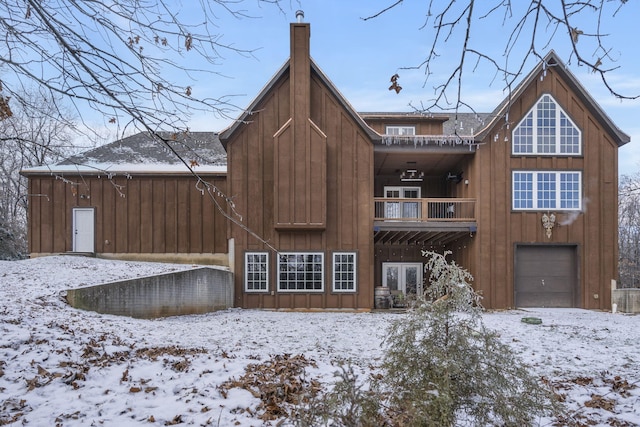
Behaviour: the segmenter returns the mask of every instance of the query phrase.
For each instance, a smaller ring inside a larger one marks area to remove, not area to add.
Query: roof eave
[[[241,125],[250,122],[250,118],[257,106],[267,94],[288,71],[290,66],[290,60],[287,60],[285,63],[268,82],[253,100],[244,112],[228,127],[219,133],[220,140],[226,151],[228,142]],[[372,141],[381,140],[381,135],[367,125],[363,119],[340,92],[315,62],[312,58],[311,61],[311,71],[315,72],[326,86],[351,116]]]
[[[250,122],[250,116],[254,114],[255,109],[260,102],[275,85],[278,80],[289,70],[290,62],[288,59],[281,67],[263,87],[249,105],[233,123],[219,133],[219,138],[226,151],[228,141],[240,126],[249,122]]]

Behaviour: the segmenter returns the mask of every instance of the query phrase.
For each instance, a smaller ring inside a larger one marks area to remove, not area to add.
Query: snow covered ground
[[[235,385],[252,381],[244,369],[251,364],[264,368],[274,365],[306,368],[306,377],[326,385],[332,382],[340,360],[348,360],[358,367],[363,379],[382,359],[381,341],[388,324],[404,315],[395,313],[278,312],[234,309],[203,315],[144,320],[106,315],[72,309],[60,296],[65,289],[192,267],[154,263],[121,262],[65,256],[18,261],[0,261],[0,424],[40,426],[117,426],[142,425],[249,426],[276,425],[279,420],[267,421],[260,419],[260,398]],[[640,426],[640,316],[570,309],[532,309],[487,313],[484,317],[485,325],[499,332],[502,339],[512,346],[534,373],[550,382],[564,398],[577,425]],[[522,317],[541,317],[542,325],[529,325],[520,321]],[[553,425],[553,420],[541,419],[538,425]]]

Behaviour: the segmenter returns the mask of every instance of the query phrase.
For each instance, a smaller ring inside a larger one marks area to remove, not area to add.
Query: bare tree
[[[630,176],[625,175],[621,177],[619,189],[619,275],[621,287],[640,287],[640,173]]]
[[[7,0],[0,3],[0,31],[4,34],[0,58],[3,74],[0,96],[0,118],[9,116],[14,104],[28,105],[28,101],[21,96],[25,87],[36,85],[50,92],[50,98],[73,103],[81,120],[88,108],[102,114],[106,122],[116,123],[123,127],[134,125],[149,129],[184,129],[191,113],[201,110],[225,117],[232,105],[227,97],[210,98],[196,92],[192,85],[194,76],[204,73],[214,74],[224,55],[230,52],[251,56],[251,51],[238,48],[224,41],[216,25],[221,13],[240,18],[248,16],[238,0],[219,0],[186,3],[150,0],[87,1],[67,0]],[[188,65],[194,54],[212,65],[206,70],[192,68]],[[262,2],[277,3],[273,0],[258,0]]]
[[[0,122],[0,259],[10,259],[19,257],[26,252],[26,232],[27,190],[26,179],[19,175],[20,170],[34,166],[39,166],[59,160],[79,148],[70,145],[74,129],[73,115],[67,111],[60,110],[53,100],[36,91],[28,91],[20,95],[28,104],[18,104],[10,116]],[[28,105],[38,108],[22,108]]]
[[[425,2],[426,18],[423,28],[427,33],[427,39],[431,41],[420,64],[404,68],[422,69],[425,73],[425,85],[430,84],[435,70],[445,60],[445,78],[438,76],[439,80],[433,83],[433,98],[423,102],[418,108],[422,110],[440,109],[447,110],[474,109],[464,99],[461,90],[466,75],[487,63],[495,72],[495,79],[501,81],[502,87],[510,93],[521,78],[531,59],[543,61],[547,50],[556,42],[568,43],[570,50],[569,57],[564,58],[567,64],[575,63],[588,69],[599,76],[610,93],[619,98],[628,99],[639,98],[640,94],[623,94],[610,84],[608,77],[616,68],[617,54],[607,42],[607,31],[619,32],[614,17],[630,12],[626,9],[638,6],[627,0],[534,0],[530,1],[492,0],[486,1],[464,0],[430,1]],[[493,40],[489,43],[479,43],[477,34],[488,31],[492,26],[502,26],[502,39]],[[388,7],[362,19],[371,20],[398,8],[405,0],[390,0]],[[501,50],[501,54],[495,55],[496,45]],[[446,58],[441,55],[448,51]]]
[[[236,109],[229,96],[211,97],[197,91],[193,84],[197,76],[218,76],[220,64],[226,54],[252,55],[252,50],[239,48],[223,39],[217,24],[223,17],[250,18],[242,0],[214,0],[194,2],[177,2],[166,0],[116,0],[112,1],[44,0],[5,0],[0,3],[0,31],[3,35],[0,51],[0,122],[10,119],[18,109],[25,115],[36,115],[40,106],[24,94],[27,87],[35,87],[49,99],[59,118],[67,106],[71,105],[83,128],[92,133],[92,126],[87,123],[87,115],[100,115],[106,124],[113,124],[123,133],[130,128],[147,131],[151,137],[174,154],[194,176],[196,185],[205,188],[209,196],[223,214],[242,227],[239,215],[235,215],[232,202],[222,191],[202,179],[173,148],[170,135],[188,131],[187,123],[194,112],[203,112],[224,117]],[[37,156],[43,153],[40,141],[17,138],[10,143],[20,145],[20,150]],[[194,55],[208,64],[206,69],[189,67],[190,59]],[[280,0],[256,0],[258,4],[270,4],[280,9]],[[9,165],[10,170],[25,165]]]

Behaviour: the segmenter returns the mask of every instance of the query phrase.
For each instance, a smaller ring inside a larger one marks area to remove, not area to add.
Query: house
[[[226,264],[234,271],[236,307],[286,309],[372,309],[379,289],[388,289],[397,298],[420,290],[423,284],[423,250],[451,251],[453,259],[472,273],[486,308],[541,306],[607,309],[610,305],[610,283],[617,278],[617,148],[631,140],[611,120],[552,51],[492,113],[484,114],[357,113],[312,59],[309,52],[310,24],[292,23],[290,58],[257,96],[241,117],[219,135],[210,133],[183,135],[163,139],[169,155],[177,147],[185,148],[180,158],[193,166],[175,165],[176,157],[157,159],[145,143],[151,136],[142,134],[103,147],[109,154],[101,164],[96,150],[76,160],[95,169],[69,163],[23,171],[30,181],[29,244],[33,256],[68,251],[91,252],[101,256]],[[125,157],[143,149],[147,153],[140,160]]]

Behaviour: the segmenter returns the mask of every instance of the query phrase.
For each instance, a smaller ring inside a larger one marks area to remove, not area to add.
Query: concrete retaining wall
[[[88,287],[68,290],[66,298],[70,305],[76,308],[108,314],[122,315],[137,318],[153,318],[180,315],[199,314],[233,307],[233,275],[229,270],[207,267],[110,283]]]
[[[612,289],[612,305],[615,304],[617,305],[616,309],[620,312],[629,313],[640,313],[640,289],[634,288],[624,288],[622,289]]]

